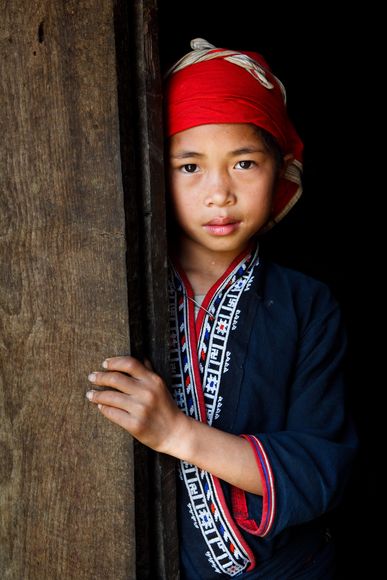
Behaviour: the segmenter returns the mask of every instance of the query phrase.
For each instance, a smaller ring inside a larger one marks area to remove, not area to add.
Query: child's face
[[[262,139],[252,126],[247,124],[210,124],[196,127],[183,131],[171,137],[169,153],[169,178],[171,198],[175,217],[179,226],[183,248],[187,249],[185,244],[198,245],[203,249],[215,252],[225,252],[236,256],[245,249],[250,240],[267,222],[271,211],[273,190],[277,175],[275,159],[267,149]]]

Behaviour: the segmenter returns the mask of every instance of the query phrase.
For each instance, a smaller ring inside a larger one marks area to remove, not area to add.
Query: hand
[[[108,358],[103,364],[106,371],[92,373],[88,379],[96,386],[112,388],[116,390],[90,390],[85,394],[91,402],[97,404],[100,411],[106,418],[119,425],[144,444],[159,452],[165,453],[193,464],[242,489],[255,493],[262,494],[262,485],[254,454],[249,443],[243,438],[226,433],[190,418],[180,411],[173,400],[163,380],[147,366],[131,356]]]
[[[174,455],[174,447],[181,437],[180,430],[186,418],[184,414],[178,409],[161,377],[139,361],[131,356],[108,358],[103,364],[107,371],[99,372],[93,372],[88,378],[95,385],[106,387],[112,387],[117,390],[89,390],[86,395],[91,402],[97,404],[100,411],[106,418],[122,427],[142,443],[157,451]]]

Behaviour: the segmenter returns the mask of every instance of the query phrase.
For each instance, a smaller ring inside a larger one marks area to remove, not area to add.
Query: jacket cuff
[[[233,514],[238,525],[247,532],[262,537],[268,535],[273,526],[276,507],[276,502],[273,473],[267,456],[262,444],[258,438],[252,435],[244,435],[240,435],[249,442],[254,452],[263,487],[262,500],[262,512],[260,522],[256,521],[249,516],[246,497],[246,492],[234,486],[231,489],[231,498]]]

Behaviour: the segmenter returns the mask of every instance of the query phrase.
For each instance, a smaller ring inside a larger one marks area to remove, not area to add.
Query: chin
[[[213,251],[225,253],[240,253],[250,243],[250,239],[244,240],[233,240],[219,239],[214,241],[210,243],[204,244],[208,249]]]

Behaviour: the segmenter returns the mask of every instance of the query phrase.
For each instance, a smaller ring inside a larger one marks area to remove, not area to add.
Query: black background
[[[307,9],[278,3],[198,1],[190,3],[159,0],[160,50],[163,71],[190,49],[190,39],[201,36],[218,47],[261,52],[287,89],[289,114],[304,142],[304,194],[288,216],[265,237],[263,252],[278,262],[311,275],[329,284],[341,305],[348,333],[347,377],[349,402],[359,434],[360,449],[350,484],[342,505],[331,514],[332,529],[338,546],[339,578],[361,577],[378,578],[383,567],[382,554],[377,546],[377,526],[383,525],[381,514],[383,502],[381,479],[378,468],[386,454],[380,456],[384,373],[378,363],[384,356],[376,336],[378,329],[382,332],[380,300],[380,280],[383,270],[383,259],[377,255],[380,244],[375,235],[378,218],[382,215],[382,163],[376,160],[382,148],[376,144],[381,123],[378,99],[382,70],[375,65],[378,22],[383,20],[381,14],[373,12],[372,5],[347,11],[337,4],[312,2]]]

